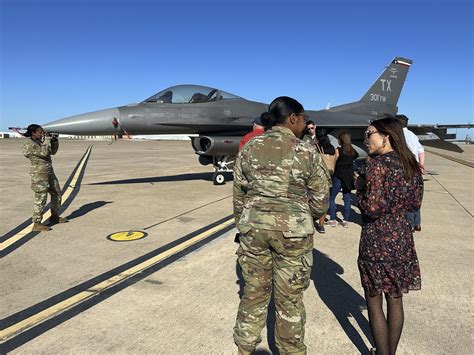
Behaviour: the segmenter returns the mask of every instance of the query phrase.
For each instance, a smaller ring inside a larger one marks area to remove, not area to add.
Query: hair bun
[[[30,124],[27,128],[27,130],[25,134],[23,135],[26,137],[32,137],[32,134],[39,128],[43,128],[40,125],[36,124]]]
[[[269,112],[263,112],[260,117],[264,127],[268,127],[269,128],[273,126],[275,122],[275,117]]]

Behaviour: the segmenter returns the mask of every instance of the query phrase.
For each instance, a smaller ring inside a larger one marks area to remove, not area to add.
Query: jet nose
[[[117,130],[116,126],[117,120],[120,120],[120,113],[118,108],[111,108],[69,117],[51,122],[42,126],[46,131],[63,134],[80,135],[103,135],[116,134]]]

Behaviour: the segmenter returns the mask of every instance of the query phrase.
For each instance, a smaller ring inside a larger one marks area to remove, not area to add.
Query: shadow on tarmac
[[[148,183],[173,182],[180,181],[197,180],[201,180],[212,181],[212,173],[206,173],[191,173],[174,175],[153,177],[138,178],[134,179],[129,179],[109,181],[94,183],[89,185],[112,185],[131,184]]]
[[[88,185],[115,185],[138,184],[152,184],[152,185],[156,182],[166,182],[187,181],[200,180],[209,181],[213,181],[213,173],[193,173],[173,175],[159,176],[153,176],[145,178],[129,179],[98,182]],[[224,173],[226,183],[227,182],[231,182],[235,179],[231,173]]]
[[[356,328],[351,323],[349,319],[351,316],[356,322],[369,341],[374,344],[371,334],[369,322],[362,313],[362,309],[366,309],[366,303],[364,298],[339,276],[344,273],[344,269],[337,263],[331,259],[325,254],[316,249],[313,249],[313,258],[314,262],[311,277],[319,296],[324,303],[332,312],[348,337],[361,353],[369,353],[367,346]]]
[[[213,181],[213,172],[205,172],[203,173],[190,173],[174,175],[164,176],[150,177],[131,179],[118,180],[101,182],[89,184],[90,185],[111,185],[132,184],[149,183],[151,184],[165,182],[188,181],[198,180]],[[233,181],[232,174],[225,174],[226,183]]]
[[[67,216],[67,219],[70,220],[80,217],[90,212],[107,204],[109,204],[113,202],[111,201],[94,201],[96,202],[89,203],[82,206],[78,209],[74,211]]]
[[[351,210],[349,222],[353,222],[361,226],[362,226],[362,217],[359,208],[355,205],[357,201],[357,197],[353,192],[351,195],[352,204],[351,202]],[[343,216],[344,206],[341,204],[336,203],[336,213],[339,212],[341,216],[342,214]],[[342,223],[342,219],[338,217],[336,219],[337,221]]]

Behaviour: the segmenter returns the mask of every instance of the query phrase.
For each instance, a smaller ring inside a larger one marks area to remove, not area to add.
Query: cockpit
[[[195,85],[178,85],[166,89],[143,101],[143,103],[167,103],[176,104],[199,103],[210,102],[222,100],[237,99],[242,99],[241,97],[213,88]]]

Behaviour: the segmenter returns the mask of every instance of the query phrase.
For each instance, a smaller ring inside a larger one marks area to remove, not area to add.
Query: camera
[[[57,139],[59,135],[58,133],[51,132],[47,132],[46,135],[52,139]]]

